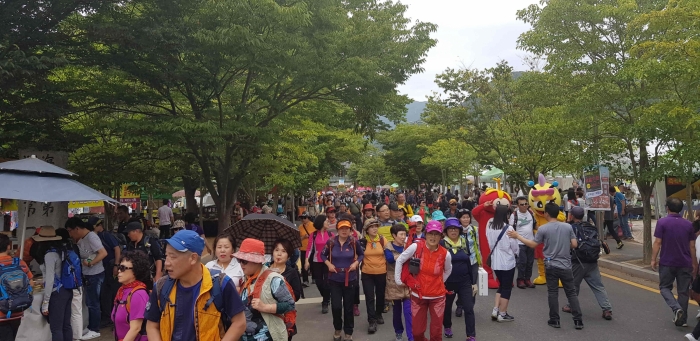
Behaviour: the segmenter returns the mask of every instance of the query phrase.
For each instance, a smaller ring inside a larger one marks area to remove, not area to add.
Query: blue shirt
[[[172,340],[185,341],[197,341],[196,334],[194,316],[195,303],[200,293],[201,281],[192,287],[186,288],[181,286],[178,280],[176,292],[174,324],[172,332]],[[228,317],[232,318],[245,310],[245,308],[238,293],[235,288],[234,284],[229,280],[222,290],[223,299],[225,312]],[[158,304],[158,294],[156,290],[153,290],[150,295],[144,318],[149,321],[160,323],[161,317],[161,313]],[[218,324],[215,326],[204,326],[204,328],[218,328]]]
[[[620,216],[624,207],[623,203],[626,201],[625,195],[620,192],[616,192],[614,196],[615,205],[616,205],[617,212]]]
[[[396,261],[394,257],[393,252],[390,250],[386,249],[384,250],[385,254],[385,257],[387,261],[388,264],[394,264]],[[396,246],[398,245],[392,243],[392,246],[395,251],[399,253],[399,254],[404,252],[405,246]]]
[[[356,261],[361,263],[364,257],[364,252],[359,242],[353,238],[349,237],[341,246],[338,235],[332,239],[332,244],[329,242],[324,249],[321,255],[322,262],[324,262],[330,258],[338,273],[330,273],[328,280],[339,283],[345,283],[346,279],[345,270],[350,268],[350,265]],[[353,271],[348,273],[348,282],[355,282],[358,278],[357,271]],[[350,240],[354,240],[355,246],[351,245]],[[332,245],[332,250],[329,250],[329,245]]]
[[[107,256],[103,259],[103,263],[107,266],[104,267],[106,268],[113,265],[115,260],[115,255],[114,248],[120,245],[118,239],[111,233],[107,233],[103,232],[98,232],[97,234],[102,242],[103,245],[107,252]],[[107,269],[109,274],[111,274],[111,269]]]

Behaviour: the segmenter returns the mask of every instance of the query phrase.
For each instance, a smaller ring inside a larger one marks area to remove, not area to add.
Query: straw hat
[[[54,227],[52,226],[42,226],[40,230],[38,235],[32,236],[33,239],[38,242],[43,241],[55,241],[62,240],[62,237],[58,236],[57,235]]]

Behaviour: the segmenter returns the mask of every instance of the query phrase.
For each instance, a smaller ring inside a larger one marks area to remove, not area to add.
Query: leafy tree
[[[419,188],[421,184],[426,184],[430,189],[434,184],[441,183],[442,177],[442,170],[438,167],[431,165],[426,165],[421,162],[422,158],[427,154],[427,147],[440,137],[440,130],[424,124],[399,124],[393,130],[382,133],[377,136],[377,140],[381,145],[384,152],[384,162],[392,177],[398,180],[399,184],[408,188]]]
[[[537,55],[545,55],[547,62],[545,70],[560,78],[561,82],[568,85],[566,90],[575,95],[569,105],[580,110],[570,112],[580,113],[582,119],[598,126],[599,137],[623,141],[625,148],[624,155],[618,155],[618,159],[626,159],[630,172],[640,191],[644,207],[644,262],[651,260],[651,198],[654,182],[659,176],[660,157],[670,141],[664,129],[675,124],[666,111],[658,111],[653,101],[658,95],[652,84],[655,80],[639,77],[641,69],[629,51],[634,47],[648,40],[643,31],[644,26],[630,25],[645,14],[663,10],[667,2],[659,0],[633,1],[600,0],[584,2],[572,0],[549,0],[530,6],[518,12],[518,18],[533,27],[518,39],[520,48]],[[601,150],[601,154],[612,154]]]
[[[350,165],[348,172],[348,176],[354,180],[359,186],[374,187],[395,183],[394,182],[401,181],[394,177],[385,163],[385,156],[383,152],[372,146],[370,146],[358,160]]]
[[[452,183],[454,176],[461,186],[465,175],[472,175],[476,178],[480,173],[481,169],[480,165],[476,162],[476,152],[462,140],[454,138],[444,138],[438,140],[427,146],[420,146],[426,148],[426,153],[421,160],[422,164],[439,168],[445,172],[445,176],[449,175],[452,177],[443,179],[442,184],[445,185]]]
[[[267,146],[275,144],[292,119],[288,114],[291,109],[307,101],[339,101],[353,108],[355,129],[359,132],[371,135],[381,114],[392,121],[399,121],[408,99],[397,94],[396,86],[421,69],[426,51],[436,43],[428,35],[436,29],[429,23],[413,23],[404,16],[406,6],[389,2],[310,0],[292,2],[260,0],[190,1],[139,0],[113,6],[107,11],[75,20],[75,28],[86,33],[75,38],[91,42],[90,49],[77,50],[89,63],[114,73],[105,85],[112,90],[94,96],[87,104],[92,111],[126,114],[139,121],[147,118],[153,124],[131,132],[157,138],[176,135],[202,171],[202,178],[219,211],[219,229],[227,227],[238,190]]]

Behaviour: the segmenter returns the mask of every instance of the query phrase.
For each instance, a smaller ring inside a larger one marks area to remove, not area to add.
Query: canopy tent
[[[117,202],[117,201],[75,180],[76,174],[38,159],[33,154],[32,157],[21,160],[0,163],[0,198],[41,202],[99,201]],[[23,215],[24,219],[21,228],[21,234],[20,255],[23,254],[26,229],[26,219],[29,205],[25,205]]]
[[[495,178],[502,178],[504,174],[502,170],[495,167],[494,167],[490,170],[486,171],[480,176],[480,180],[483,181],[489,181],[494,179]]]

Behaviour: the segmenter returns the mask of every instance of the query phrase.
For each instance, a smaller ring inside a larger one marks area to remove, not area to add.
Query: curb
[[[619,262],[612,261],[601,258],[598,261],[599,266],[606,269],[620,272],[626,274],[630,276],[639,278],[645,280],[658,283],[659,281],[659,277],[657,272],[652,271],[635,266]]]

